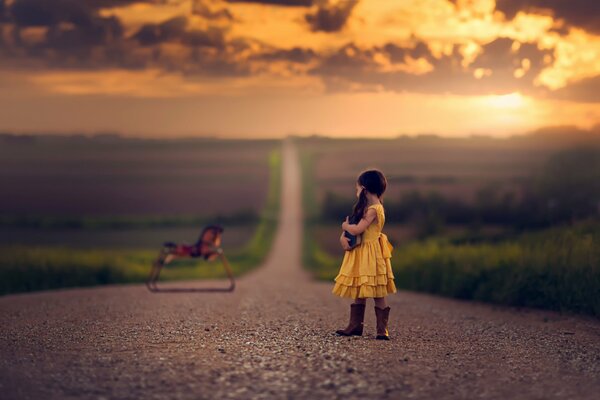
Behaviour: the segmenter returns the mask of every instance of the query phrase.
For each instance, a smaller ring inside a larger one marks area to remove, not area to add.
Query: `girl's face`
[[[358,199],[363,188],[357,181],[356,186],[356,196]]]

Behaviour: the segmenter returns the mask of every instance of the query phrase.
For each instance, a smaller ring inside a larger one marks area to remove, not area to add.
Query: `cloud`
[[[306,14],[305,19],[310,26],[312,31],[335,32],[339,31],[343,28],[351,14],[354,7],[358,4],[358,0],[345,0],[335,4],[324,3],[318,6],[315,12]]]
[[[147,24],[141,27],[138,32],[133,35],[133,39],[136,39],[142,46],[150,46],[165,42],[179,40],[186,34],[187,17],[183,16],[178,16],[159,24]]]
[[[98,14],[98,10],[102,8],[120,6],[124,6],[137,3],[156,3],[160,0],[54,0],[50,1],[46,0],[15,0],[10,7],[4,6],[10,14],[13,20],[19,27],[30,26],[49,26],[58,24],[64,22],[82,25],[89,24],[90,20],[99,18]]]
[[[203,28],[189,28],[188,16],[180,15],[157,24],[144,24],[129,36],[125,36],[125,28],[115,15],[103,16],[99,13],[100,7],[131,4],[142,1],[97,1],[58,0],[51,2],[44,0],[17,0],[12,7],[8,24],[14,26],[10,40],[0,34],[0,58],[4,66],[43,69],[62,68],[86,70],[120,68],[136,70],[147,68],[162,68],[167,71],[175,71],[187,74],[222,75],[248,75],[249,69],[235,52],[247,51],[248,45],[243,39],[232,39],[226,50],[225,28],[210,25]]]
[[[419,58],[424,57],[431,59],[433,57],[431,52],[429,48],[425,42],[420,41],[415,44],[415,47],[404,47],[397,45],[393,43],[388,43],[383,46],[383,48],[389,55],[392,62],[401,62],[408,56],[415,58]]]
[[[569,84],[562,88],[550,93],[550,96],[554,98],[579,102],[596,103],[600,103],[600,75],[598,75],[593,77],[585,79]]]
[[[295,47],[291,49],[279,49],[267,50],[263,52],[256,54],[251,58],[261,60],[268,61],[285,61],[297,63],[301,64],[308,63],[317,59],[317,53],[311,49],[307,49],[298,47]]]
[[[196,29],[185,32],[182,38],[182,43],[183,43],[191,47],[212,47],[216,49],[223,49],[226,44],[224,30],[216,27],[210,27],[205,30]]]
[[[313,5],[314,0],[227,0],[227,2],[232,3],[253,3],[269,5],[280,6],[294,6],[309,7]]]
[[[30,46],[25,40],[14,44],[27,55],[46,62],[47,67],[92,69],[115,68],[135,69],[156,68],[183,74],[188,77],[245,77],[262,74],[300,78],[304,76],[321,79],[330,91],[362,91],[383,90],[404,92],[470,94],[502,94],[516,91],[535,92],[534,79],[552,56],[551,50],[539,50],[535,44],[516,42],[508,38],[499,38],[479,47],[477,54],[466,64],[461,45],[452,45],[450,50],[442,54],[433,53],[426,41],[416,40],[410,45],[388,42],[378,46],[360,46],[351,42],[332,49],[318,51],[308,47],[280,48],[246,38],[227,36],[228,27],[209,24],[203,28],[193,26],[188,16],[180,15],[159,23],[146,23],[129,36],[124,36],[120,21],[114,17],[101,17],[89,9],[86,18],[72,17],[80,14],[66,12],[59,14],[71,23],[66,29],[61,23],[53,22],[40,42]],[[70,10],[74,3],[64,2],[66,9]],[[33,18],[23,24],[40,23]]]
[[[204,0],[193,0],[191,14],[196,15],[203,17],[208,20],[226,20],[232,22],[234,18],[230,11],[226,8],[221,8],[217,10],[214,10],[206,4]]]
[[[483,46],[483,52],[474,61],[469,67],[473,71],[478,68],[491,70],[491,74],[487,77],[482,78],[483,81],[494,82],[499,86],[513,81],[519,87],[524,83],[526,87],[532,85],[534,79],[551,59],[553,53],[549,50],[542,50],[538,49],[537,45],[532,43],[520,43],[508,38],[498,38],[493,41]]]
[[[19,27],[46,26],[56,25],[62,22],[87,25],[94,16],[92,10],[83,3],[67,0],[59,0],[52,2],[41,0],[17,0],[10,8],[10,13],[14,21]]]
[[[3,41],[0,41],[0,51],[10,56],[18,59],[37,58],[44,60],[49,64],[67,62],[67,56],[72,64],[73,59],[85,60],[91,58],[95,46],[107,46],[122,39],[124,29],[119,20],[114,16],[102,17],[95,8],[100,2],[91,2],[67,0],[60,0],[49,2],[42,0],[17,0],[6,9],[4,23],[12,25],[10,39],[5,36]]]
[[[260,8],[260,19],[272,14],[288,16],[272,29],[284,28],[291,23],[301,39],[276,45],[266,36],[252,36],[251,29],[235,29],[254,16],[257,7],[248,7],[236,20],[224,1],[197,0],[172,7],[170,1],[158,7],[125,8],[122,12],[107,11],[104,7],[158,1],[112,0],[17,0],[10,5],[5,22],[0,22],[0,64],[17,68],[89,70],[118,69],[134,70],[151,69],[180,74],[190,80],[217,77],[236,77],[286,78],[291,80],[317,82],[331,91],[372,91],[413,92],[433,94],[505,94],[518,91],[524,94],[596,101],[594,93],[586,93],[586,84],[595,87],[597,80],[579,81],[558,92],[543,91],[539,85],[543,84],[549,87],[541,77],[556,64],[561,66],[559,46],[548,42],[520,42],[508,37],[489,39],[463,37],[441,40],[412,36],[396,39],[390,36],[383,36],[377,40],[358,42],[354,23],[344,28],[352,12],[358,13],[357,1],[330,2],[320,1],[308,9],[286,9]],[[300,2],[253,1],[257,3],[299,6]],[[594,53],[576,50],[582,56],[580,64],[592,59]],[[569,76],[569,81],[577,81],[580,76]],[[0,0],[0,4],[6,8],[7,1]],[[598,74],[586,71],[586,77]],[[235,6],[227,5],[237,14]],[[140,17],[139,10],[148,13]],[[305,1],[303,7],[313,3]],[[322,45],[326,35],[327,45]]]
[[[560,18],[570,25],[579,27],[591,32],[600,33],[600,2],[593,0],[496,0],[496,9],[504,13],[510,20],[520,11],[532,13],[545,13],[550,12],[556,18]]]
[[[102,8],[120,7],[129,5],[137,3],[162,4],[167,2],[170,0],[76,0],[80,3],[83,3],[90,7],[95,9]]]
[[[453,45],[450,53],[435,57],[425,42],[417,42],[411,46],[402,46],[393,43],[367,48],[361,48],[353,43],[349,43],[330,55],[323,57],[321,62],[309,72],[322,77],[330,90],[389,90],[399,92],[470,94],[503,94],[515,92],[531,93],[539,91],[533,84],[535,78],[544,65],[544,56],[552,57],[549,50],[540,50],[533,44],[522,44],[517,48],[512,39],[499,38],[482,46],[481,51],[469,65],[465,66],[460,46]]]
[[[118,19],[113,17],[106,18],[92,18],[80,21],[79,23],[67,29],[63,29],[53,26],[48,29],[46,36],[46,40],[44,47],[57,50],[68,51],[71,49],[83,50],[87,52],[93,46],[105,45],[113,40],[122,37],[123,29]]]
[[[5,12],[6,8],[5,4],[5,0],[0,0],[0,22],[4,21],[5,17]]]

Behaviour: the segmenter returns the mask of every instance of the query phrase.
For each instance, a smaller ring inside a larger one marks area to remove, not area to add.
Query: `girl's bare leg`
[[[375,304],[375,306],[381,309],[383,309],[387,307],[385,296],[380,298],[374,298]]]

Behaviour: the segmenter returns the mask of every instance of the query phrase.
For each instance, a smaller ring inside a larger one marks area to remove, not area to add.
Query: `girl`
[[[336,331],[338,335],[348,336],[355,335],[362,335],[366,298],[374,298],[377,324],[377,334],[376,339],[385,340],[390,339],[387,327],[390,307],[386,305],[385,295],[396,292],[393,274],[390,261],[392,246],[389,242],[386,235],[381,232],[385,219],[382,196],[386,189],[387,183],[385,176],[379,170],[368,170],[361,173],[356,183],[356,195],[359,199],[354,206],[352,215],[361,218],[357,224],[348,224],[348,216],[342,224],[342,229],[353,235],[363,234],[362,243],[351,250],[343,231],[340,237],[340,242],[345,251],[344,257],[332,291],[335,295],[355,299],[351,306],[350,321],[347,327]]]

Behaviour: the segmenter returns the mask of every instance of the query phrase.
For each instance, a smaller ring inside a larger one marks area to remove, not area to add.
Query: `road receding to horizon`
[[[300,169],[293,141],[285,139],[280,224],[270,253],[264,265],[241,278],[234,293],[213,293],[151,294],[144,285],[120,285],[81,289],[70,289],[0,297],[0,399],[117,399],[326,398],[374,399],[423,398],[530,398],[596,399],[600,390],[600,320],[536,310],[523,310],[448,299],[403,291],[389,297],[391,341],[375,341],[375,320],[372,300],[368,300],[364,337],[345,338],[332,333],[348,323],[349,301],[331,295],[332,282],[315,282],[301,266],[302,215]],[[207,285],[227,282],[200,282]]]

